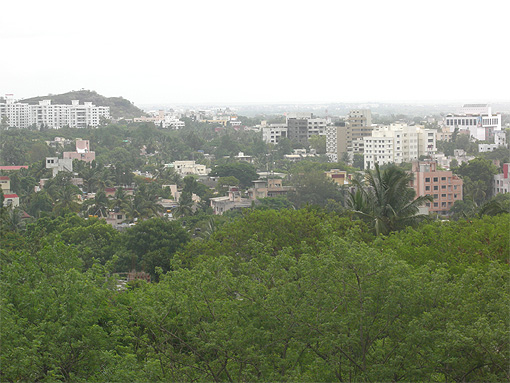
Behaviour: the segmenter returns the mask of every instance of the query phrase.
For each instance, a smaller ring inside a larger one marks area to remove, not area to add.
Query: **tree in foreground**
[[[408,226],[415,226],[427,216],[418,213],[420,205],[432,201],[432,196],[422,196],[415,198],[415,190],[408,185],[413,179],[413,175],[395,166],[390,167],[382,172],[376,163],[374,171],[366,170],[365,175],[365,183],[353,179],[356,191],[350,193],[347,203],[357,216],[371,224],[376,234],[385,234],[402,229]]]

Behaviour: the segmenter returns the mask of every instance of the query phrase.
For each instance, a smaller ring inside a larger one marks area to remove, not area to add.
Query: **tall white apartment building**
[[[492,141],[494,131],[501,131],[501,113],[492,114],[492,109],[490,105],[486,104],[465,104],[458,113],[448,114],[445,119],[445,124],[450,130],[452,132],[457,128],[460,130],[468,130],[471,136],[479,140]]]
[[[11,97],[7,97],[5,102],[0,104],[0,119],[6,118],[8,126],[23,129],[34,125],[38,128],[45,126],[50,128],[57,129],[67,126],[74,128],[94,127],[100,125],[101,118],[110,119],[110,107],[96,106],[90,102],[86,102],[81,105],[78,100],[73,100],[71,105],[63,104],[52,104],[50,100],[39,101],[38,105],[31,105],[27,103],[16,103]]]
[[[435,136],[436,132],[434,129],[426,129],[422,126],[409,126],[405,124],[396,123],[389,126],[384,126],[373,130],[372,135],[363,137],[364,143],[364,161],[365,169],[373,169],[376,162],[380,165],[391,163],[396,163],[411,162],[418,159],[423,155],[433,155],[436,151],[436,140]]]
[[[12,126],[23,129],[28,128],[32,124],[31,119],[31,114],[30,105],[27,103],[16,103],[12,97],[12,95],[6,95],[6,102],[0,102],[0,124],[5,122],[8,126]]]

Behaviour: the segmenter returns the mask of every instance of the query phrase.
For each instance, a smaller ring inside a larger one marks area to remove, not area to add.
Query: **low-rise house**
[[[242,198],[240,190],[238,187],[230,187],[229,191],[227,196],[212,198],[210,199],[211,207],[213,210],[213,214],[220,215],[227,211],[234,209],[247,208],[251,207],[252,203],[252,200],[244,198]]]
[[[14,208],[19,206],[19,198],[17,194],[4,194],[4,199],[3,206],[6,207],[10,207]]]
[[[246,155],[242,152],[239,152],[239,154],[233,157],[236,159],[236,160],[251,163],[253,162],[253,157],[248,155]]]
[[[261,198],[285,196],[291,191],[295,190],[295,188],[290,186],[283,186],[281,179],[261,179],[253,181],[254,186],[248,190],[248,195],[249,199],[254,200]]]
[[[46,160],[46,168],[48,169],[52,169],[52,176],[54,177],[59,173],[57,172],[63,171],[72,172],[73,170],[73,160],[71,159],[60,159],[57,157],[47,157]]]
[[[165,164],[165,167],[169,167],[174,169],[176,173],[182,176],[193,175],[205,175],[209,174],[210,170],[204,165],[200,164],[196,164],[195,161],[176,161],[169,164]]]
[[[63,158],[72,160],[76,159],[81,160],[87,162],[91,162],[95,160],[95,152],[91,151],[90,150],[89,140],[76,139],[76,152],[63,152]]]
[[[350,184],[351,178],[352,176],[345,171],[342,171],[338,169],[332,169],[329,171],[325,171],[325,175],[339,185],[345,185]]]
[[[6,194],[10,193],[10,177],[6,176],[0,176],[0,187],[2,190],[4,194]]]
[[[0,166],[0,171],[17,171],[23,168],[24,169],[28,169],[28,165],[17,166],[13,166],[7,165],[9,166]]]
[[[119,209],[112,209],[107,212],[107,215],[105,219],[107,223],[111,225],[115,228],[116,228],[124,223],[127,219],[126,214]]]

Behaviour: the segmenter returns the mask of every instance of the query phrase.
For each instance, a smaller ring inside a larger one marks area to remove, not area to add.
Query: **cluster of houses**
[[[434,201],[424,206],[425,211],[447,216],[455,201],[463,199],[463,181],[449,170],[451,162],[455,159],[459,165],[473,158],[458,148],[451,157],[437,152],[437,140],[450,141],[454,135],[465,134],[472,138],[486,141],[479,144],[479,152],[486,152],[507,146],[506,135],[501,126],[501,113],[493,114],[490,106],[483,104],[467,104],[459,112],[446,115],[437,130],[425,126],[400,122],[384,125],[372,124],[371,110],[365,109],[352,110],[343,122],[332,124],[331,119],[317,117],[312,114],[296,113],[287,115],[285,124],[268,124],[264,122],[258,127],[265,142],[276,144],[284,137],[298,143],[306,144],[313,135],[326,136],[326,150],[330,161],[335,162],[346,157],[352,159],[355,154],[363,155],[365,169],[372,169],[377,164],[411,162],[414,180],[411,184],[418,196],[431,195]],[[260,198],[285,196],[294,189],[281,183],[284,175],[260,174],[261,179],[253,180],[253,186],[246,191],[231,185],[225,195],[209,199],[214,214],[222,214],[229,210],[250,207]],[[52,177],[62,171],[73,172],[73,160],[92,162],[95,158],[95,152],[90,150],[89,140],[76,139],[74,152],[63,152],[63,158],[53,157],[46,158],[46,168],[52,169]],[[177,161],[164,165],[183,177],[191,175],[212,188],[217,180],[209,176],[211,169],[194,161]],[[241,124],[234,112],[227,108],[223,110],[190,112],[186,116],[195,120],[226,126],[237,127]],[[174,112],[159,111],[135,120],[153,122],[163,127],[178,129],[183,126]],[[494,176],[492,195],[509,192],[509,164],[504,164],[503,173]],[[4,206],[19,207],[19,197],[10,190],[10,180],[8,176],[0,176],[0,182],[4,195]],[[163,185],[169,188],[173,198],[159,200],[169,216],[178,203],[180,195],[177,185]],[[337,169],[333,169],[324,175],[340,185],[349,185],[352,175]],[[317,156],[315,150],[295,149],[293,153],[284,157],[291,162]],[[113,210],[108,213],[107,221],[116,227],[127,219],[122,212]],[[57,137],[46,144],[55,147],[69,145],[72,141]],[[233,159],[253,163],[253,157],[240,152]],[[76,177],[70,181],[79,187],[83,186],[83,180]],[[21,167],[0,167],[0,171],[14,171]],[[104,191],[111,198],[115,193],[115,188],[108,188]],[[46,180],[42,179],[36,191],[41,190]],[[127,193],[134,193],[134,188],[126,187]],[[95,195],[84,195],[82,199],[93,198]],[[193,202],[199,202],[199,197],[194,195]],[[151,174],[142,175],[151,178]]]

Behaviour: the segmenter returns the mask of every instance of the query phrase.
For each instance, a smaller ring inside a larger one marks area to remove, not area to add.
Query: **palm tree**
[[[187,192],[183,192],[179,200],[179,204],[177,208],[173,211],[174,215],[177,219],[177,217],[189,216],[193,215],[193,203],[191,193]]]
[[[80,190],[75,185],[71,184],[66,184],[55,192],[55,197],[56,195],[55,201],[54,212],[58,215],[63,215],[69,212],[77,212],[80,210],[80,206],[77,200],[77,195],[80,194]]]
[[[419,206],[425,203],[433,200],[432,196],[421,196],[415,199],[415,190],[408,185],[413,179],[413,175],[393,165],[382,173],[377,163],[374,171],[365,171],[365,183],[353,179],[353,185],[358,189],[354,192],[351,192],[347,202],[350,209],[354,211],[355,215],[366,221],[373,227],[376,234],[387,234],[390,232],[403,229],[407,226],[414,226],[427,216],[418,214]]]
[[[111,202],[111,207],[115,209],[118,209],[124,212],[127,208],[131,199],[131,196],[126,193],[125,189],[121,187],[117,187],[115,191],[115,194],[113,199]]]
[[[95,196],[93,200],[92,199],[93,203],[89,206],[87,210],[88,214],[101,217],[107,217],[107,214],[109,202],[104,191],[99,191]]]
[[[159,197],[157,193],[157,186],[156,184],[148,186],[148,184],[142,183],[139,187],[135,196],[133,200],[133,212],[136,211],[138,212],[138,218],[150,218],[156,216],[160,213],[166,209],[159,203]]]

